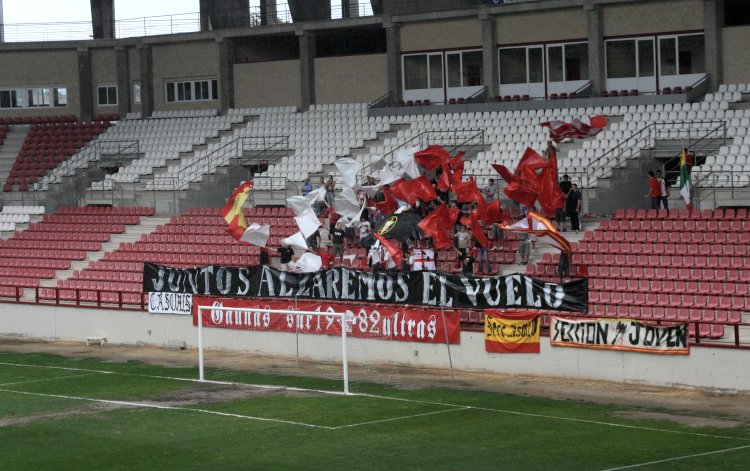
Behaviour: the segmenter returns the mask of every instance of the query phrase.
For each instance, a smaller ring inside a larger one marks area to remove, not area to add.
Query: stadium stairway
[[[0,181],[4,182],[6,181],[30,130],[31,125],[9,125],[8,132],[0,148]]]
[[[164,218],[152,216],[142,216],[139,225],[127,225],[124,232],[120,234],[113,234],[108,242],[102,243],[101,250],[94,252],[88,252],[84,260],[71,262],[71,268],[66,270],[57,270],[54,278],[41,280],[40,287],[54,287],[58,285],[61,280],[65,280],[71,277],[75,271],[79,271],[85,269],[92,262],[102,259],[106,253],[116,250],[122,243],[129,242],[135,242],[141,239],[144,234],[148,234],[154,231],[158,226],[169,222],[169,218]],[[27,290],[24,296],[29,296],[29,299],[33,299],[34,294],[32,290]]]

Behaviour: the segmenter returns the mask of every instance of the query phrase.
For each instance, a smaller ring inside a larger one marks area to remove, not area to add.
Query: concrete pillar
[[[383,0],[370,0],[370,2],[372,9],[374,15],[382,15],[383,13]]]
[[[386,33],[387,63],[388,89],[391,93],[393,102],[399,102],[402,98],[402,84],[401,73],[402,75],[401,60],[400,26],[395,23],[385,24]]]
[[[147,44],[142,44],[138,46],[140,54],[139,56],[140,68],[141,98],[141,112],[143,118],[148,118],[154,110],[155,101],[154,100],[153,75],[153,55],[151,46]]]
[[[249,0],[199,0],[201,30],[206,31],[210,28],[214,30],[241,27],[245,27],[249,25]]]
[[[330,0],[317,0],[313,1],[309,0],[288,0],[288,3],[293,23],[316,20],[323,20],[331,18],[331,4]]]
[[[361,0],[341,0],[342,12],[342,18],[355,18],[360,16],[359,7]]]
[[[92,71],[90,54],[88,48],[81,48],[77,50],[78,62],[78,79],[79,101],[79,106],[80,110],[79,117],[80,121],[91,121],[93,117],[93,100],[92,77],[91,73]]]
[[[704,0],[704,19],[705,65],[706,73],[710,75],[710,85],[715,92],[723,80],[723,62],[722,58],[723,52],[722,27],[724,20],[724,0]]]
[[[228,109],[234,107],[234,64],[235,60],[234,53],[235,50],[233,41],[225,39],[218,40],[219,64],[219,75],[218,79],[219,87],[220,111],[225,114]]]
[[[92,23],[93,35],[94,39],[113,38],[115,37],[115,30],[114,32],[115,9],[114,0],[90,0]]]
[[[132,100],[129,67],[128,52],[126,48],[117,46],[119,47],[115,47],[118,96],[118,113],[122,119],[132,110]]]
[[[3,8],[3,0],[0,0],[0,43],[4,42],[4,27]]]
[[[277,13],[277,9],[276,0],[261,0],[260,5],[260,20],[262,25],[274,24],[278,23]]]
[[[595,92],[606,89],[605,70],[605,59],[602,10],[600,6],[594,4],[592,0],[586,0],[584,7],[587,17],[588,52],[589,78],[592,82],[592,91]]]
[[[306,31],[299,31],[300,71],[301,101],[301,105],[302,109],[307,110],[311,104],[315,104],[315,76],[314,61],[316,53],[316,49],[315,45],[316,41],[314,32]]]
[[[487,93],[488,99],[492,99],[498,95],[499,87],[498,56],[496,18],[491,16],[486,18],[482,19],[482,32],[484,85],[487,87]]]

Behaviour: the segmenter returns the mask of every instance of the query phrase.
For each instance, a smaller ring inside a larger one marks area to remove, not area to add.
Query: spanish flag
[[[540,319],[537,312],[505,312],[498,310],[486,310],[485,315],[485,348],[487,352],[498,353],[540,353]]]
[[[252,180],[244,183],[235,189],[221,212],[221,216],[224,218],[228,225],[226,230],[236,239],[240,240],[248,226],[242,210],[243,206],[249,197],[249,193],[253,185]]]

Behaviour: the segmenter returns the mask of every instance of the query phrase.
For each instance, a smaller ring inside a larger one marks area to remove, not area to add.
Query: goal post
[[[349,318],[353,317],[351,312],[315,311],[271,309],[267,308],[249,308],[214,306],[203,306],[197,305],[197,312],[199,380],[203,382],[207,381],[205,371],[205,349],[203,320],[204,312],[209,311],[209,315],[213,315],[218,312],[223,316],[228,313],[232,316],[239,316],[246,319],[263,317],[263,322],[271,323],[270,321],[273,316],[285,316],[285,319],[280,319],[288,326],[295,326],[299,324],[303,315],[318,319],[318,323],[322,317],[327,325],[331,327],[333,322],[334,331],[339,334],[340,340],[341,370],[343,381],[343,394],[350,395],[349,382],[349,358],[347,350],[347,330],[351,327]],[[257,329],[258,332],[265,329]],[[337,329],[335,323],[339,324]]]

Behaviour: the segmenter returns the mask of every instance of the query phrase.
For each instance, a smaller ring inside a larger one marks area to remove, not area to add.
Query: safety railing
[[[637,157],[644,150],[652,150],[658,140],[671,140],[680,141],[680,147],[692,148],[699,145],[704,150],[703,146],[715,140],[720,140],[726,144],[727,130],[726,122],[719,120],[704,120],[682,121],[677,120],[652,123],[631,133],[602,155],[592,160],[586,170],[586,178],[590,181],[611,176],[612,169],[623,165],[626,160]]]
[[[733,200],[740,196],[740,191],[745,196],[750,196],[750,170],[741,169],[723,168],[720,170],[704,169],[703,166],[692,167],[691,176],[691,185],[694,194],[693,198],[694,206],[704,208],[709,201],[713,209],[717,208],[720,204],[719,198],[722,196]]]
[[[211,16],[207,13],[189,12],[176,14],[122,19],[114,20],[110,26],[113,37],[120,38],[187,33],[216,29],[211,23]],[[93,37],[93,26],[91,21],[75,21],[69,22],[28,23],[5,24],[1,26],[5,42],[89,40]],[[282,4],[264,11],[258,6],[252,6],[248,9],[229,9],[212,12],[213,17],[235,27],[253,27],[278,24],[293,23],[294,16],[288,5]],[[369,1],[363,0],[355,4],[347,2],[331,6],[329,15],[324,15],[318,20],[364,17],[372,16],[373,12]]]

